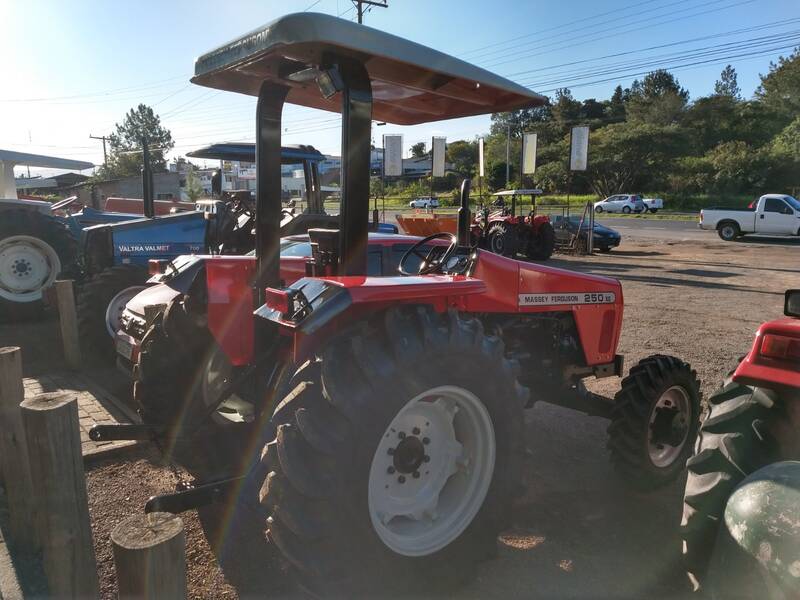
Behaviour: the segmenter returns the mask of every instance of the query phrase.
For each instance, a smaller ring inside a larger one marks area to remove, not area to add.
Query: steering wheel
[[[398,267],[398,271],[403,275],[409,276],[430,274],[440,269],[454,253],[458,245],[457,239],[454,234],[446,232],[440,232],[428,236],[420,240],[405,252],[400,261]],[[416,273],[409,272],[404,267],[405,264],[412,255],[422,260]],[[449,241],[449,246],[434,245],[426,254],[420,252],[420,248],[426,244],[437,239],[444,239]]]
[[[65,199],[55,203],[51,205],[51,210],[55,211],[58,210],[63,210],[70,206],[78,201],[78,196],[72,196]]]

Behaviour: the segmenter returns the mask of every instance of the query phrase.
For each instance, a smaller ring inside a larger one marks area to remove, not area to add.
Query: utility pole
[[[509,189],[510,181],[510,123],[507,126],[507,132],[506,155],[506,189]]]
[[[109,139],[107,136],[94,136],[90,134],[90,139],[95,139],[102,140],[103,144],[104,162],[104,166],[107,167],[107,159],[106,144],[106,140]]]
[[[368,7],[375,6],[384,8],[388,8],[388,0],[352,0],[355,5],[357,9],[357,13],[358,23],[361,24],[363,23],[364,5],[368,5]]]

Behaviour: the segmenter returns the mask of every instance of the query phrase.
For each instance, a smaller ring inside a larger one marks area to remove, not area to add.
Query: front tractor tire
[[[689,364],[673,356],[655,355],[642,360],[630,370],[617,394],[608,431],[609,437],[608,445],[613,466],[627,484],[641,491],[654,490],[673,481],[685,468],[686,461],[691,454],[699,423],[701,397],[696,373]]]
[[[529,393],[516,381],[515,364],[505,358],[501,339],[484,334],[481,322],[451,313],[442,316],[425,307],[409,307],[380,313],[365,327],[355,327],[330,342],[316,360],[306,363],[295,377],[296,385],[274,411],[275,439],[264,447],[260,468],[253,471],[265,479],[259,496],[269,515],[266,533],[288,563],[299,584],[315,595],[385,595],[425,590],[457,582],[473,572],[475,564],[496,552],[496,537],[509,523],[511,502],[520,485],[523,449],[522,412]]]
[[[729,497],[745,477],[777,459],[776,452],[770,433],[771,423],[782,416],[773,396],[769,391],[736,383],[729,377],[709,399],[710,411],[703,421],[694,455],[687,461],[688,475],[685,489],[682,524],[684,563],[696,585],[704,583]]]
[[[548,221],[540,225],[530,241],[527,253],[528,258],[541,261],[548,260],[552,255],[554,251],[556,241],[554,228]]]
[[[78,327],[83,347],[89,350],[97,358],[111,359],[115,358],[114,337],[120,326],[119,320],[127,302],[144,289],[148,276],[146,269],[133,265],[118,265],[101,271],[82,286],[77,294],[76,305],[78,317]]]
[[[499,222],[491,225],[488,232],[487,239],[487,245],[489,250],[493,253],[512,258],[516,257],[518,241],[517,231],[514,226],[503,222]]]

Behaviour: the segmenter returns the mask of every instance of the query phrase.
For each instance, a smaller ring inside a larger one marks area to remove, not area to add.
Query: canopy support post
[[[289,91],[287,87],[268,82],[263,82],[260,89],[256,111],[256,255],[257,267],[255,281],[255,296],[256,306],[263,304],[264,289],[268,287],[280,287],[280,277],[279,253],[280,245],[281,197],[281,121],[283,105]]]
[[[341,60],[338,65],[344,84],[342,92],[342,136],[341,151],[342,155],[341,172],[342,205],[340,219],[340,275],[367,275],[367,247],[369,223],[370,137],[372,113],[372,94],[369,76],[363,63]]]

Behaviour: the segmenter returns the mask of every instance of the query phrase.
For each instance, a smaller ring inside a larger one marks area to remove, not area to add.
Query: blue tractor
[[[43,294],[61,272],[74,276],[77,271],[78,241],[82,228],[101,223],[119,222],[140,218],[139,215],[99,211],[89,207],[73,213],[78,198],[72,197],[54,204],[47,202],[18,198],[13,167],[18,164],[47,168],[81,170],[92,168],[92,163],[5,150],[0,150],[0,318],[15,319],[38,314],[42,306]]]

